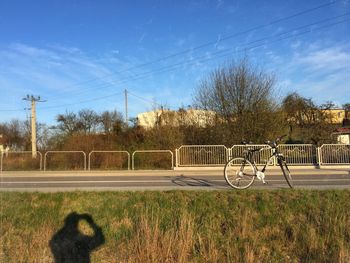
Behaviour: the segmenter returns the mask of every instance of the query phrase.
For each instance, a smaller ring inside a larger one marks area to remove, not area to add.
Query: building
[[[337,143],[342,144],[350,144],[350,120],[346,113],[346,115],[342,122],[342,127],[337,128],[332,134],[334,136],[336,136]]]
[[[339,127],[331,134],[336,137],[337,143],[344,144],[350,144],[350,114],[348,110],[346,109],[332,109],[331,112],[331,116],[334,116],[332,120],[335,121],[331,123],[334,123],[341,124],[341,127]]]
[[[350,127],[342,127],[337,129],[336,129],[334,133],[333,131],[333,135],[335,135],[337,140],[337,143],[342,144],[350,144]]]
[[[5,153],[7,157],[7,155],[10,149],[9,145],[6,142],[6,137],[2,134],[0,134],[0,152],[1,154]]]
[[[0,134],[0,152],[2,153],[4,151],[3,140],[3,136],[4,135]]]
[[[200,127],[204,127],[214,123],[216,115],[215,112],[211,111],[192,109],[186,109],[188,110],[181,109],[176,111],[160,109],[157,110],[141,113],[137,115],[137,124],[145,128],[152,128],[156,126],[163,125],[170,125],[174,126],[187,125],[196,125]],[[336,125],[342,124],[344,120],[348,119],[348,112],[343,109],[329,109],[325,110],[322,110],[326,119],[328,123]],[[318,117],[318,113],[317,112],[306,114],[301,114],[301,119],[311,121],[317,121]]]
[[[348,114],[347,110],[343,109],[328,109],[323,111],[325,112],[327,117],[327,121],[330,123],[337,124],[342,124],[344,120],[348,118]]]
[[[182,109],[176,111],[168,110],[160,109],[162,110],[157,110],[141,113],[137,115],[137,121],[138,125],[143,127],[147,129],[152,128],[157,126],[168,125],[177,127],[183,125],[192,125],[200,127],[205,127],[214,123],[216,114],[214,112],[210,111],[191,109],[186,110]]]

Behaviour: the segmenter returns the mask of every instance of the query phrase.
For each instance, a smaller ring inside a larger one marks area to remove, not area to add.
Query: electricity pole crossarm
[[[28,95],[22,100],[30,101],[31,103],[31,133],[32,151],[32,158],[36,158],[37,156],[37,148],[36,129],[36,102],[45,102],[41,100],[40,101],[40,96],[36,97]]]

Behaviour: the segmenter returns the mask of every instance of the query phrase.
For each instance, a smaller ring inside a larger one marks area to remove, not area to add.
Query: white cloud
[[[350,65],[350,51],[338,46],[334,47],[331,47],[314,51],[307,54],[300,54],[296,59],[296,63],[304,65],[311,70],[333,70],[347,67],[348,69]]]
[[[115,84],[120,80],[125,79],[126,73],[114,74],[114,72],[129,66],[129,62],[123,62],[120,58],[115,58],[115,54],[110,52],[99,58],[91,57],[80,50],[76,48],[63,47],[58,45],[53,45],[40,48],[19,43],[15,43],[7,46],[0,50],[0,92],[2,101],[7,103],[1,103],[0,110],[22,108],[21,98],[27,94],[39,95],[44,99],[49,100],[43,105],[47,107],[65,104],[73,104],[72,108],[83,107],[87,105],[74,105],[74,103],[106,95],[117,92],[119,87]],[[94,108],[108,104],[106,98],[106,102],[100,100],[91,107]],[[65,111],[65,107],[54,110],[48,110],[53,116],[59,112]],[[5,121],[10,115],[5,112],[0,112],[0,118]],[[55,119],[51,116],[44,116],[48,118]]]
[[[284,58],[284,65],[282,61],[279,68],[285,69],[281,71],[284,78],[289,80],[283,84],[289,86],[289,90],[296,91],[304,96],[312,98],[318,103],[322,103],[326,101],[333,101],[341,104],[350,101],[350,46],[342,43],[324,44],[318,42],[316,43],[311,43],[306,46],[301,43],[295,46],[291,57],[288,63],[288,58]]]
[[[183,91],[174,92],[170,89],[162,89],[165,85],[172,86],[180,80],[178,74],[171,72],[164,74],[153,74],[152,71],[177,61],[170,61],[147,67],[135,67],[155,58],[151,56],[143,61],[136,57],[120,55],[119,50],[113,49],[103,54],[93,56],[75,47],[66,47],[59,45],[48,45],[41,48],[20,43],[15,43],[0,49],[0,92],[2,101],[7,102],[1,104],[0,110],[9,109],[19,109],[24,107],[21,98],[28,94],[39,95],[48,102],[38,105],[38,115],[42,121],[52,124],[57,114],[67,111],[77,111],[82,108],[88,107],[98,111],[116,108],[123,111],[123,95],[114,95],[103,100],[98,100],[80,104],[79,102],[116,93],[126,88],[137,93],[142,92],[148,87],[153,87],[147,90],[148,95],[146,98],[164,102],[171,101],[173,106],[174,96],[179,96],[179,101],[184,100]],[[134,105],[130,103],[129,116],[135,115],[151,105],[136,100]],[[0,111],[0,117],[2,121],[8,120],[9,114]],[[48,108],[59,105],[69,105],[59,108]],[[186,75],[192,67],[188,66]],[[185,87],[188,92],[191,87]],[[145,75],[146,79],[139,79]]]

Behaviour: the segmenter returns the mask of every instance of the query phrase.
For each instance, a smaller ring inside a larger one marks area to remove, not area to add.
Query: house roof
[[[341,128],[337,128],[335,131],[335,133],[344,134],[350,134],[350,127],[339,127]]]

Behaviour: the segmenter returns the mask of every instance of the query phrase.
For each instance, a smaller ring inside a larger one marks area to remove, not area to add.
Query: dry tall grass
[[[65,217],[72,211],[90,214],[102,229],[106,240],[104,244],[90,254],[93,262],[227,262],[350,262],[350,191],[282,191],[262,192],[258,191],[234,192],[175,192],[98,193],[94,192],[45,194],[33,193],[1,193],[0,262],[54,262],[48,242],[63,225]],[[87,224],[81,223],[80,232],[91,235],[92,231]]]

